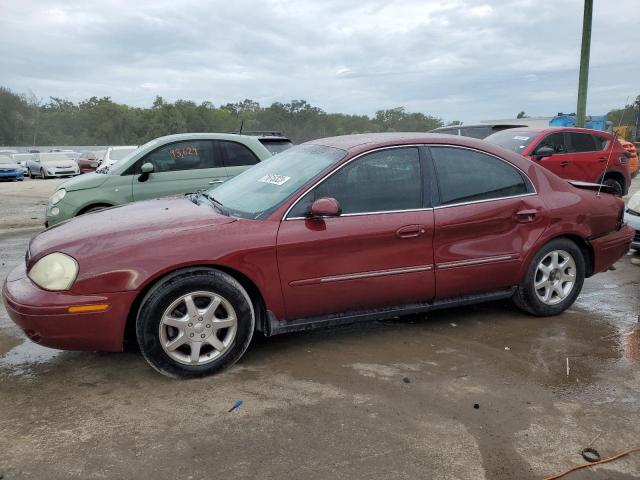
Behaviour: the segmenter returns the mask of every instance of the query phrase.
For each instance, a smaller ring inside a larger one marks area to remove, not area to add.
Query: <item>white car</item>
[[[37,177],[43,179],[50,177],[62,177],[75,176],[80,174],[79,166],[75,160],[70,159],[67,153],[59,152],[53,152],[49,153],[35,153],[32,158],[27,161],[28,173],[31,179]]]
[[[627,204],[627,208],[624,215],[624,221],[636,231],[635,235],[632,241],[631,247],[637,250],[640,250],[640,192],[636,192],[629,200]]]
[[[101,162],[99,166],[96,170],[98,172],[103,172],[107,170],[114,164],[127,156],[138,148],[137,146],[111,146],[113,147],[108,147]]]
[[[22,166],[23,171],[23,175],[26,177],[28,176],[28,172],[27,163],[29,159],[33,158],[34,154],[30,153],[16,153],[11,155],[11,156],[15,162]]]

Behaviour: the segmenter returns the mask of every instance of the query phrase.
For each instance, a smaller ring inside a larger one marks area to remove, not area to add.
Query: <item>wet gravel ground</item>
[[[630,264],[631,254],[616,264],[617,269],[588,279],[576,304],[561,316],[541,319],[524,314],[505,301],[355,326],[255,340],[243,360],[223,374],[199,380],[175,381],[160,376],[136,353],[115,354],[55,351],[27,341],[0,308],[0,474],[6,479],[172,478],[195,479],[229,478],[484,479],[540,479],[584,461],[578,453],[587,445],[596,448],[603,457],[640,445],[640,267]],[[640,479],[640,453],[604,465],[570,474],[569,479]],[[0,278],[22,259],[31,232],[0,233]],[[226,412],[237,399],[244,402],[237,410]]]

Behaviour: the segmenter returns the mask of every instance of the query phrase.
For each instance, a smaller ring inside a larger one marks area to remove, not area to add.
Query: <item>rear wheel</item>
[[[607,178],[602,182],[602,184],[608,186],[615,190],[615,195],[620,197],[623,196],[623,192],[624,192],[623,186],[617,179],[613,178],[609,177],[611,178]]]
[[[585,261],[581,250],[572,240],[560,238],[547,243],[536,255],[531,261],[525,277],[514,296],[514,303],[522,309],[534,315],[541,316],[548,316],[560,314],[574,303],[582,288],[585,274]]]
[[[46,179],[46,175],[43,169],[40,169],[40,177],[43,181],[44,180]]]
[[[161,283],[152,290],[143,301],[136,323],[136,336],[142,354],[150,365],[164,375],[181,378],[197,377],[215,373],[233,364],[244,354],[251,340],[255,324],[255,316],[250,298],[242,286],[231,275],[215,270],[203,270],[180,274]]]

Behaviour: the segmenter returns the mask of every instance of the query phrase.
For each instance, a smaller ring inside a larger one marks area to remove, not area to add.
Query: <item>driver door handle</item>
[[[409,238],[413,238],[418,237],[422,235],[426,232],[426,227],[423,225],[408,225],[400,228],[396,231],[396,237],[404,239]]]
[[[565,161],[567,160],[560,162],[560,166],[565,167],[568,165],[569,165],[569,161]]]
[[[534,221],[537,215],[537,210],[533,209],[523,210],[517,211],[514,215],[516,221],[520,223],[529,223]]]
[[[209,183],[210,185],[224,183],[224,180],[222,179],[213,179],[215,180],[209,181]]]

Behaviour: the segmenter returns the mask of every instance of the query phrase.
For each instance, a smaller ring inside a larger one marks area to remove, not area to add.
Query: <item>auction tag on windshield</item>
[[[282,185],[292,178],[287,176],[282,175],[272,174],[268,174],[258,180],[260,182],[272,184],[277,185]]]
[[[519,136],[514,136],[513,139],[523,141],[525,141],[529,139],[529,137]]]

